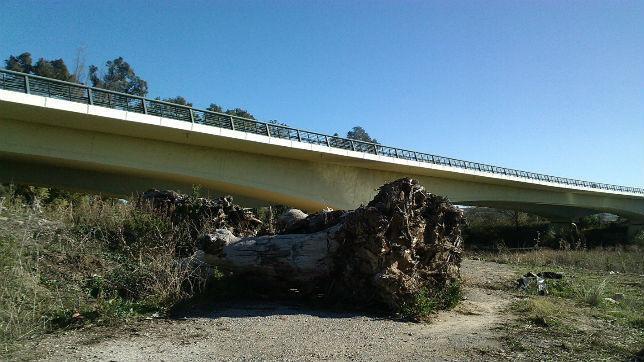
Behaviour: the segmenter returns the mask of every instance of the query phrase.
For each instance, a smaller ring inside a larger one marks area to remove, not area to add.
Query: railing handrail
[[[29,79],[37,79],[48,83],[48,91],[47,96],[51,96],[49,87],[51,83],[87,90],[87,103],[92,105],[92,93],[107,93],[141,101],[142,112],[138,113],[150,114],[145,102],[163,105],[189,111],[190,122],[195,122],[195,114],[201,113],[214,115],[230,119],[230,129],[235,130],[235,120],[247,122],[264,127],[266,131],[261,133],[255,132],[250,133],[263,134],[270,137],[285,138],[272,134],[270,127],[288,130],[287,138],[292,140],[291,132],[295,132],[298,141],[327,146],[332,148],[349,149],[335,145],[337,139],[344,144],[352,145],[350,150],[356,150],[356,145],[361,145],[359,151],[389,157],[413,160],[424,163],[429,163],[495,174],[499,174],[524,179],[541,181],[582,187],[644,194],[644,188],[608,184],[560,177],[508,168],[477,162],[469,161],[393,147],[371,142],[327,135],[322,133],[252,119],[215,111],[177,104],[161,100],[151,99],[144,97],[86,85],[8,70],[0,69],[2,75],[0,89],[6,89],[6,80],[4,74],[8,74],[24,78],[24,92],[30,94],[35,93],[29,86]],[[311,140],[307,142],[304,136],[312,135],[316,137],[316,143]],[[72,98],[70,89],[68,97],[70,101],[78,101],[84,97]],[[118,108],[118,106],[110,104],[111,108]],[[388,152],[379,152],[386,148]],[[163,112],[163,117],[170,116]],[[240,125],[244,130],[245,126]],[[127,108],[129,112],[129,104]],[[324,142],[319,139],[321,137]]]

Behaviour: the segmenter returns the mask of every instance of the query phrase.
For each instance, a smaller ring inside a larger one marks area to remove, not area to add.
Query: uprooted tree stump
[[[435,298],[458,282],[462,248],[460,227],[463,222],[462,212],[445,198],[428,193],[416,180],[405,178],[383,185],[371,203],[352,211],[334,211],[317,213],[295,221],[284,230],[285,234],[239,238],[229,229],[222,229],[200,238],[204,261],[238,277],[259,280],[264,285],[295,288],[310,292],[321,291],[330,297],[363,305],[384,305],[394,310],[413,303],[419,294]]]

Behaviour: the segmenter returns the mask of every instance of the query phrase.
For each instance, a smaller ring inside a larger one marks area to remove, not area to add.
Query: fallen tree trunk
[[[458,282],[461,257],[461,242],[460,227],[463,222],[462,212],[445,198],[427,193],[417,181],[410,179],[401,179],[381,186],[377,195],[369,204],[350,212],[334,211],[310,215],[290,226],[286,235],[237,238],[230,231],[221,229],[214,234],[203,237],[200,241],[204,254],[204,261],[240,276],[262,281],[265,285],[288,286],[309,291],[321,290],[328,296],[362,304],[383,304],[393,309],[412,303],[419,293],[437,298],[445,289]]]
[[[333,261],[332,257],[339,246],[335,238],[340,226],[336,226],[329,229],[309,234],[294,234],[239,238],[234,236],[230,231],[222,229],[201,239],[204,251],[204,261],[240,276],[264,281],[271,284],[278,284],[293,287],[304,287],[321,279],[328,277],[332,271]]]

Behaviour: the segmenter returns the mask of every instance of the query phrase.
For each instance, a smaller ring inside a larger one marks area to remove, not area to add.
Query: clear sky
[[[77,48],[85,47],[86,63],[101,66],[108,60],[122,55],[149,84],[151,97],[182,96],[202,108],[213,102],[229,108],[244,107],[261,120],[277,119],[292,126],[328,133],[343,133],[359,124],[381,143],[458,158],[562,176],[633,186],[644,186],[644,1],[234,1],[26,1],[3,0],[0,15],[0,57],[30,51],[34,58],[63,58],[72,66]]]

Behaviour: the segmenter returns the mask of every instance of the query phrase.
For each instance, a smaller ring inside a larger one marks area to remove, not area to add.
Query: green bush
[[[442,289],[436,290],[429,288],[424,288],[411,296],[408,300],[403,302],[399,310],[399,314],[405,319],[409,319],[418,321],[425,320],[433,313],[439,310],[450,309],[456,306],[462,298],[462,290],[460,281],[457,280],[446,284]]]

